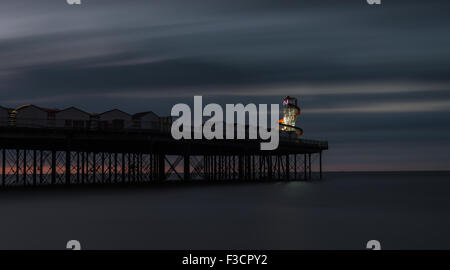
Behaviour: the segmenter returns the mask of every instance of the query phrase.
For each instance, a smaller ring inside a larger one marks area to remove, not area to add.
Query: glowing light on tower
[[[301,113],[301,111],[297,104],[297,100],[298,99],[288,96],[283,99],[283,118],[279,120],[280,125],[280,129],[283,131],[289,131],[296,132],[297,136],[299,136],[299,137],[303,134],[303,130],[299,127],[295,127],[297,118]]]

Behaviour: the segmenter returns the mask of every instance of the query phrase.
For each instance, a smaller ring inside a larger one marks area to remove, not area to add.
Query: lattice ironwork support
[[[68,185],[70,184],[71,178],[71,154],[70,150],[66,150],[65,153],[65,184]]]
[[[51,183],[53,186],[56,182],[56,151],[54,150],[52,150],[51,159]]]
[[[190,156],[189,154],[185,154],[183,159],[184,165],[184,170],[183,172],[184,180],[189,180],[191,179],[190,172]]]
[[[2,150],[2,186],[3,188],[6,187],[6,152],[4,148]]]
[[[165,167],[165,155],[163,154],[159,154],[158,161],[158,172],[159,180],[162,181],[166,180]]]
[[[286,159],[285,162],[286,162],[285,167],[285,176],[286,180],[289,180],[290,178],[290,164],[289,160],[290,162],[289,158],[290,159],[289,155],[286,155],[285,158]]]
[[[319,154],[319,178],[322,179],[322,151],[320,151]]]
[[[308,180],[307,175],[307,156],[308,155],[304,154],[304,180]]]
[[[309,170],[309,178],[310,180],[312,179],[312,175],[311,160],[311,153],[308,154],[309,164],[308,168]]]

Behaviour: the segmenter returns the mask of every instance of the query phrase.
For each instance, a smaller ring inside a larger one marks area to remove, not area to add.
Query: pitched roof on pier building
[[[133,115],[118,109],[113,109],[100,113],[90,113],[73,106],[62,110],[58,109],[42,107],[30,104],[26,104],[18,107],[15,109],[11,109],[0,106],[0,126],[13,125],[11,126],[36,128],[43,127],[66,127],[95,129],[99,128],[102,129],[106,128],[121,129],[135,128],[142,129],[153,129],[158,130],[165,129],[169,130],[168,126],[172,123],[172,117],[161,117],[152,111],[141,112]]]
[[[95,115],[95,119],[96,118],[100,121],[100,125],[104,127],[125,128],[131,128],[133,123],[132,120],[132,115],[118,109],[113,109],[108,111],[107,111],[97,115]]]
[[[54,119],[55,113],[59,110],[55,109],[45,108],[33,105],[23,105],[12,111],[12,115],[14,118],[14,125],[21,127],[45,127],[52,126],[52,123],[49,122],[50,119]]]
[[[6,126],[8,125],[9,113],[10,110],[7,108],[0,106],[0,126]]]
[[[143,112],[134,114],[133,117],[134,127],[136,128],[149,129],[159,129],[161,126],[161,118],[153,112],[151,111],[146,111],[148,112]]]
[[[91,114],[80,109],[75,107],[70,107],[63,110],[56,112],[55,116],[56,126],[59,127],[74,127],[83,128],[89,126],[91,118]]]

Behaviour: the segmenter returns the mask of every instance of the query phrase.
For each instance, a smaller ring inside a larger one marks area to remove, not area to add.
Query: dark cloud
[[[230,103],[276,103],[286,94],[298,96],[304,112],[299,122],[305,129],[306,136],[329,139],[331,143],[331,168],[351,168],[351,162],[359,164],[353,168],[388,168],[383,158],[363,158],[370,154],[375,157],[374,151],[381,143],[396,161],[389,160],[391,165],[397,163],[406,169],[409,159],[416,169],[417,155],[429,160],[439,156],[439,144],[448,147],[450,115],[450,21],[448,1],[384,1],[381,7],[369,6],[362,0],[341,1],[335,0],[307,1],[232,0],[154,1],[84,0],[80,7],[69,6],[63,1],[10,1],[0,2],[0,99],[2,105],[13,106],[28,103],[55,107],[78,106],[86,110],[98,112],[114,107],[133,112],[151,109],[161,114],[168,114],[172,105],[179,102],[191,103],[193,94],[204,94],[205,102]],[[349,166],[343,166],[337,157],[354,150],[360,155],[343,159]],[[423,163],[423,169],[448,169],[441,160],[438,167]],[[416,146],[425,141],[430,145],[424,156],[422,147]],[[369,147],[365,151],[353,149],[364,143]]]

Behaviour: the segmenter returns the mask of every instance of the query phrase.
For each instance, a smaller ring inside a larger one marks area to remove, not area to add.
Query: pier
[[[212,181],[283,181],[310,180],[314,178],[322,178],[322,154],[328,147],[328,143],[324,141],[285,138],[281,137],[278,149],[271,151],[260,151],[260,140],[174,140],[168,132],[145,130],[100,130],[53,128],[33,128],[4,126],[0,128],[0,187],[19,186],[98,184],[117,184],[154,183],[168,181],[193,181],[197,180]]]

